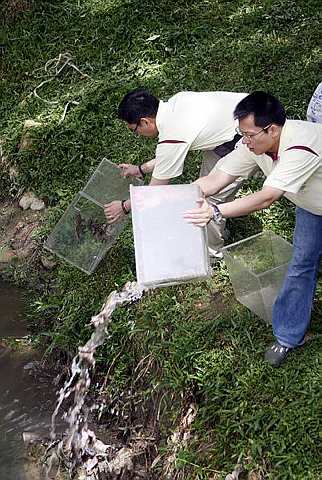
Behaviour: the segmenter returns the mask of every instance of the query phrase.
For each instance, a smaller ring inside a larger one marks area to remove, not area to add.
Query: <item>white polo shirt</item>
[[[235,129],[237,125],[233,118],[233,113],[236,106],[247,94],[243,93],[223,92],[179,92],[166,102],[160,101],[156,119],[156,123],[159,134],[159,139],[155,156],[156,162],[153,172],[153,177],[160,180],[173,178],[182,175],[185,158],[189,150],[211,150],[220,145],[233,139],[236,133]]]
[[[256,163],[265,174],[266,178],[264,185],[285,191],[284,196],[296,205],[316,215],[322,215],[322,124],[296,120],[287,120],[282,130],[277,158],[273,160],[268,154],[256,155],[240,142],[237,144],[237,148],[218,162],[216,168],[235,176],[249,176]]]

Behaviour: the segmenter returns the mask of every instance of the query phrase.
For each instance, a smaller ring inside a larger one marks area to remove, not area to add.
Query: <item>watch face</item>
[[[221,219],[222,219],[222,215],[219,209],[216,205],[213,205],[213,218],[215,222],[216,223],[220,223]]]

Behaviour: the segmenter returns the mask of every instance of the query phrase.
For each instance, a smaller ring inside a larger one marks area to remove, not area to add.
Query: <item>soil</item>
[[[0,269],[12,261],[13,258],[25,258],[30,256],[35,250],[37,245],[33,235],[36,229],[41,225],[44,214],[43,211],[22,210],[16,201],[4,200],[0,202]]]

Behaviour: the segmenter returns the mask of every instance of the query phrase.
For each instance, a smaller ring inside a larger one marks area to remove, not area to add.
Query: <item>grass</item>
[[[6,162],[0,173],[0,197],[15,196],[24,189],[31,189],[46,200],[49,207],[47,223],[39,234],[40,243],[45,238],[74,195],[83,185],[103,156],[115,162],[139,163],[153,157],[155,142],[133,137],[116,118],[117,103],[129,89],[144,85],[164,99],[181,90],[229,90],[236,91],[269,90],[282,100],[290,117],[305,118],[307,104],[321,77],[321,9],[318,0],[284,0],[222,1],[216,0],[141,2],[134,0],[68,0],[47,1],[5,0],[0,43],[7,45],[0,59],[0,135]],[[276,371],[263,364],[261,355],[272,338],[270,329],[234,301],[226,269],[219,265],[211,282],[160,289],[146,296],[140,304],[116,312],[109,339],[99,351],[97,382],[102,382],[108,372],[108,381],[104,394],[108,400],[103,419],[110,425],[132,423],[142,423],[160,409],[158,446],[163,458],[167,449],[166,440],[178,423],[187,401],[192,397],[199,407],[193,426],[191,442],[178,453],[176,477],[194,480],[221,478],[233,470],[239,456],[249,474],[272,480],[315,480],[321,477],[319,455],[319,385],[321,337],[317,337],[304,349],[291,356],[285,367]],[[69,358],[90,334],[89,319],[100,307],[110,291],[135,278],[133,237],[129,226],[93,276],[88,276],[62,263],[44,284],[43,293],[31,301],[30,318],[38,343],[54,358],[63,351]],[[268,228],[290,240],[294,224],[294,208],[285,200],[247,218],[229,221],[232,242]],[[180,182],[189,182],[199,174],[200,154],[190,154]],[[41,124],[31,132],[32,144],[31,150],[19,151],[24,122],[30,118]],[[319,283],[312,325],[313,332],[320,333],[319,319],[322,309],[322,291]],[[78,70],[67,66],[58,74],[61,56],[68,53]],[[6,169],[11,165],[20,172],[14,182],[9,180]],[[261,180],[254,180],[245,187],[243,194],[260,187]],[[119,403],[123,418],[112,414],[111,406]],[[24,279],[24,272],[15,267],[14,275],[17,281]],[[154,468],[156,478],[162,478],[162,465]],[[128,390],[132,397],[126,401],[119,394]],[[37,91],[42,101],[33,94],[35,88],[47,80]]]

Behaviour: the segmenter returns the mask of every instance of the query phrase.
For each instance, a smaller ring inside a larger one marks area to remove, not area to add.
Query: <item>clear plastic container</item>
[[[292,253],[292,245],[282,238],[270,231],[265,231],[261,233],[227,246],[223,248],[224,259],[228,268],[235,295],[238,301],[247,307],[254,313],[261,318],[269,325],[272,320],[272,308],[283,282]]]
[[[153,287],[169,285],[209,277],[211,273],[208,254],[206,229],[197,227],[186,222],[183,217],[185,211],[196,207],[196,200],[201,197],[200,189],[197,185],[175,185],[130,187],[136,263],[137,282],[144,287]]]
[[[142,181],[132,177],[125,178],[121,177],[119,168],[107,159],[103,159],[82,191],[77,194],[64,214],[57,224],[45,243],[45,248],[88,274],[92,273],[105,255],[115,242],[126,224],[129,216],[125,217],[122,221],[112,225],[107,224],[103,208],[104,204],[117,200],[129,198],[129,188],[130,184],[142,185]]]

